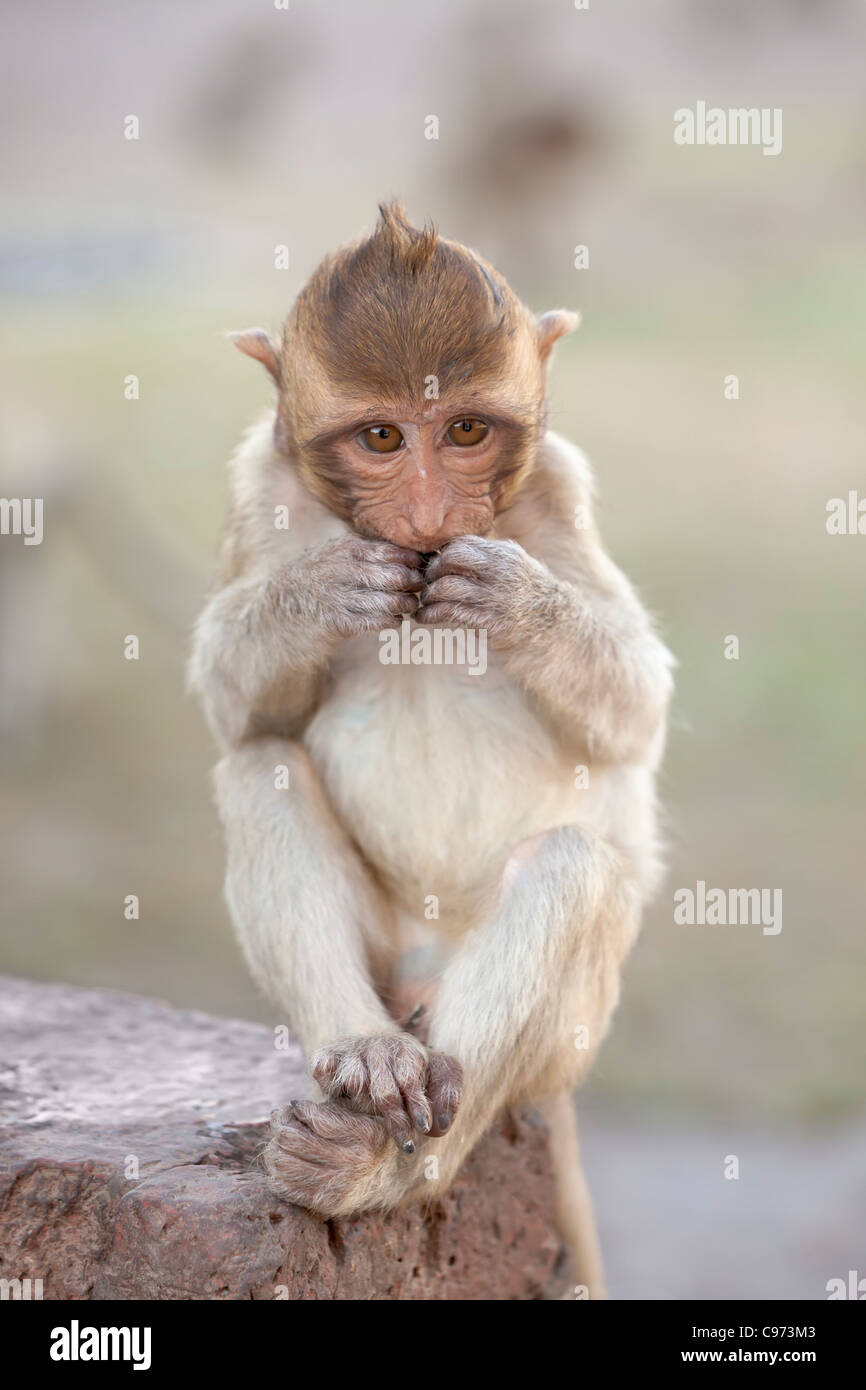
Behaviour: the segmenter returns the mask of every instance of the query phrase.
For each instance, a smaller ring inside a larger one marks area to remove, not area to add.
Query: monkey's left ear
[[[559,338],[573,331],[578,327],[581,320],[579,313],[557,308],[542,314],[537,321],[537,335],[539,355],[543,364],[547,362],[554,346]]]
[[[280,358],[279,350],[265,330],[257,328],[231,332],[227,335],[239,350],[262,363],[271,375],[278,387],[282,385]]]

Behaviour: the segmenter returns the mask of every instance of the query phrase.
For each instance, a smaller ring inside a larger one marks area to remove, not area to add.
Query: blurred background
[[[553,373],[551,423],[586,448],[597,472],[602,527],[613,556],[637,584],[679,661],[677,706],[662,783],[671,870],[627,971],[619,1015],[582,1099],[583,1137],[615,1297],[824,1297],[827,1279],[866,1272],[866,939],[862,919],[864,836],[864,537],[827,535],[826,501],[866,487],[863,381],[866,295],[863,53],[866,16],[857,0],[593,2],[585,12],[568,0],[439,0],[293,0],[287,12],[267,0],[99,0],[6,4],[0,86],[4,138],[0,243],[0,496],[44,497],[44,544],[0,537],[1,970],[30,977],[120,988],[227,1015],[272,1020],[245,973],[221,897],[222,849],[208,783],[214,748],[183,682],[190,626],[209,586],[225,499],[225,462],[243,430],[270,402],[267,375],[226,345],[223,330],[258,324],[276,329],[322,253],[373,225],[377,201],[391,194],[492,259],[533,308],[580,307],[584,326],[560,345]],[[696,104],[783,108],[783,151],[674,145],[673,111]],[[672,893],[701,879],[710,886],[782,888],[784,928],[675,926]],[[140,895],[140,920],[124,920],[123,898]],[[126,635],[139,636],[140,661],[124,660]],[[274,269],[275,246],[289,247],[289,269]],[[726,1156],[739,1157],[740,1179],[724,1179]],[[726,636],[739,637],[739,660],[724,659]],[[727,375],[739,376],[739,400],[724,398]],[[127,116],[139,118],[139,140],[123,138]],[[139,400],[124,398],[127,376],[140,378]],[[429,115],[439,117],[439,139],[424,138]],[[575,246],[587,246],[589,266],[575,269]]]

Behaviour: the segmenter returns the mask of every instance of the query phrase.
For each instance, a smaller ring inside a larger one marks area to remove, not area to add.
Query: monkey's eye
[[[454,423],[448,430],[448,438],[452,444],[460,446],[470,446],[479,443],[486,435],[488,427],[482,420],[467,418]]]
[[[396,427],[389,425],[377,425],[364,430],[359,437],[364,447],[371,451],[381,453],[388,453],[396,451],[403,442],[403,436]]]

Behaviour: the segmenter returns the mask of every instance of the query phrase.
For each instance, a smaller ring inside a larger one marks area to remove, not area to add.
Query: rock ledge
[[[266,1027],[185,1011],[135,996],[1,977],[0,982],[0,1279],[41,1279],[45,1299],[532,1300],[561,1293],[561,1248],[553,1226],[553,1183],[544,1125],[532,1110],[504,1118],[472,1155],[450,1193],[430,1209],[326,1222],[269,1194],[257,1161],[272,1108],[310,1092],[299,1045],[278,1052]]]

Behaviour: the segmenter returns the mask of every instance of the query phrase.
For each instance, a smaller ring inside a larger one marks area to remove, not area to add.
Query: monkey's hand
[[[563,587],[550,571],[514,541],[467,536],[448,542],[430,562],[426,572],[426,585],[415,617],[418,622],[431,625],[458,626],[486,630],[492,643],[503,648],[515,645],[538,628],[539,624],[553,621]]]
[[[340,636],[347,637],[392,626],[402,615],[413,616],[418,605],[418,594],[424,583],[422,558],[419,553],[387,542],[348,536],[328,543],[292,562],[285,577],[287,607],[292,608],[291,598],[299,597],[305,609],[312,608],[325,629]]]
[[[409,1033],[349,1037],[319,1050],[311,1059],[311,1074],[329,1100],[341,1103],[355,1111],[381,1119],[395,1142],[406,1153],[414,1152],[416,1135],[438,1138],[445,1134],[451,1125],[462,1095],[462,1069],[455,1059],[428,1049]]]

